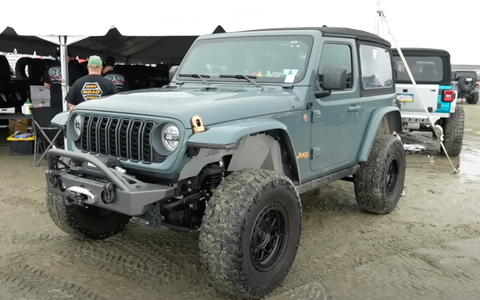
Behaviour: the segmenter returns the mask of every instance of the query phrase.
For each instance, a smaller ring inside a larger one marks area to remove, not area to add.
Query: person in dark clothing
[[[130,85],[128,79],[123,72],[118,71],[114,69],[115,65],[116,62],[114,57],[112,56],[108,56],[105,60],[104,64],[103,75],[106,79],[110,80],[117,88],[119,92],[126,91],[130,90]]]
[[[68,103],[70,110],[81,102],[97,99],[101,97],[118,93],[118,91],[114,84],[109,80],[104,78],[102,75],[102,71],[103,67],[101,58],[98,56],[90,56],[87,66],[89,74],[78,79],[71,87],[66,100]]]
[[[57,60],[47,66],[44,76],[44,86],[50,90],[50,107],[55,108],[59,110],[59,112],[63,111],[62,91],[61,86],[62,77],[60,60]],[[81,75],[75,63],[70,51],[68,51],[68,58],[69,86],[71,87],[76,80],[81,77]],[[57,55],[60,55],[59,51],[57,51]]]

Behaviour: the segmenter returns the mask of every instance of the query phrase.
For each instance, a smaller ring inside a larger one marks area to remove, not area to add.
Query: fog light
[[[65,192],[66,188],[66,184],[61,180],[59,180],[59,187],[62,192]]]

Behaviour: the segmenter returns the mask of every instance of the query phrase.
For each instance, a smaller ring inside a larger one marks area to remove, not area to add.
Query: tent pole
[[[60,59],[62,78],[61,84],[62,92],[62,100],[63,111],[68,111],[68,106],[65,100],[69,89],[68,66],[68,60],[67,37],[65,36],[59,36],[59,45]],[[67,140],[65,132],[64,134],[64,146],[67,150]]]
[[[62,80],[61,84],[62,92],[62,99],[65,100],[69,89],[68,66],[68,59],[67,40],[67,36],[59,36],[59,42],[60,60],[61,66]],[[63,111],[67,111],[68,109],[66,101],[62,101],[63,107]]]

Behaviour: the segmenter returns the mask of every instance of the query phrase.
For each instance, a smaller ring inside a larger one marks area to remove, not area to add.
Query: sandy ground
[[[300,249],[293,268],[283,285],[265,299],[334,299],[338,300],[409,299],[478,299],[480,294],[480,201],[480,105],[465,106],[467,118],[464,149],[460,158],[453,159],[454,165],[460,165],[460,174],[453,174],[446,158],[438,155],[439,147],[427,136],[415,134],[403,140],[429,146],[429,153],[407,155],[408,162],[405,194],[394,212],[386,216],[375,216],[359,212],[356,207],[351,183],[337,182],[321,189],[319,194],[302,195],[305,216],[304,229]],[[202,275],[198,255],[197,236],[147,228],[137,221],[130,224],[124,233],[103,242],[78,242],[59,230],[51,221],[44,206],[45,162],[39,168],[32,167],[33,157],[12,157],[6,148],[0,151],[0,168],[2,176],[0,186],[0,299],[87,299],[91,300],[124,299],[226,299],[224,295],[217,294]]]

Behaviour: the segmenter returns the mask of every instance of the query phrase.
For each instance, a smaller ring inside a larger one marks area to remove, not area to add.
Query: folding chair
[[[57,148],[54,144],[56,140],[63,136],[63,129],[60,127],[54,126],[50,123],[54,116],[61,112],[58,108],[46,107],[42,108],[31,108],[32,116],[32,124],[35,132],[34,155],[34,162],[35,166],[38,166],[45,156],[47,152],[50,148]],[[42,145],[43,153],[39,160],[36,160],[37,152]]]

